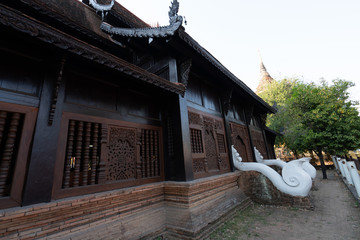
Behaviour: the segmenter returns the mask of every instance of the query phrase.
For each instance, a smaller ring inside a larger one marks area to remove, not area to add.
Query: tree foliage
[[[294,86],[298,84],[298,79],[283,79],[279,81],[275,80],[270,84],[266,86],[268,87],[258,95],[268,103],[273,106],[277,109],[277,114],[272,114],[267,117],[267,126],[272,129],[280,133],[284,133],[285,127],[287,122],[291,119],[290,115],[288,111],[287,102],[288,99],[291,98]],[[283,136],[277,137],[275,144],[279,146],[279,145],[283,145],[286,141],[285,135],[281,135]]]
[[[269,127],[276,131],[280,131],[284,136],[279,140],[295,153],[301,153],[307,151],[314,151],[319,157],[322,165],[324,178],[326,178],[325,166],[323,160],[322,152],[333,154],[341,155],[346,153],[350,150],[354,150],[360,147],[360,119],[359,114],[355,106],[358,102],[350,101],[348,89],[355,85],[351,82],[336,78],[330,86],[325,80],[318,85],[314,83],[306,84],[295,80],[289,89],[280,88],[276,90],[269,88],[265,91],[272,91],[272,93],[264,93],[264,100],[270,103],[276,99],[280,100],[279,108],[279,112],[269,119],[268,123]],[[284,84],[280,81],[276,84]],[[277,91],[283,91],[282,95]],[[283,97],[286,96],[284,101]]]

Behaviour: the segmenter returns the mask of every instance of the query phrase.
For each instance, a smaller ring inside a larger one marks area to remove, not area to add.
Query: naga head
[[[259,150],[255,147],[254,148],[255,158],[257,162],[261,162],[259,163],[263,162],[263,157]]]
[[[234,163],[241,163],[242,161],[242,159],[240,155],[234,147],[234,145],[232,145],[232,155]]]
[[[170,26],[171,25],[177,22],[183,23],[182,22],[183,19],[182,16],[178,15],[179,6],[179,2],[177,0],[173,0],[171,3],[171,5],[168,13],[169,17]]]

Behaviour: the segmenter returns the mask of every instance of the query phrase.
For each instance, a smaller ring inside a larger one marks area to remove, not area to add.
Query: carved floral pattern
[[[223,123],[221,121],[217,120],[215,120],[215,126],[216,130],[223,130]]]
[[[215,128],[214,119],[206,117],[204,117],[205,137],[205,142],[206,156],[208,164],[208,168],[211,170],[219,169],[218,162],[218,156],[216,146],[216,141],[214,136],[214,132]]]
[[[225,170],[229,169],[229,162],[227,157],[221,156],[219,159],[219,166],[220,170]]]
[[[204,159],[202,158],[198,159],[193,159],[193,169],[194,173],[198,173],[205,172],[205,166]]]
[[[109,134],[109,143],[108,162],[106,168],[107,172],[106,179],[111,181],[116,180],[121,180],[132,179],[136,177],[136,129],[130,129],[118,127],[110,127]]]
[[[189,112],[188,115],[189,120],[189,124],[202,125],[203,125],[203,122],[200,115],[192,112]]]

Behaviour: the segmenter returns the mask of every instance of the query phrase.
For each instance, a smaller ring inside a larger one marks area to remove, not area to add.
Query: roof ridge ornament
[[[113,0],[112,0],[110,4],[105,5],[97,3],[97,1],[95,0],[89,0],[89,4],[98,12],[101,12],[102,16],[102,20],[104,20],[104,16],[108,13],[106,12],[111,10],[113,6],[115,1]]]
[[[89,0],[90,5],[93,6],[96,11],[100,11],[102,14],[102,18],[103,20],[100,26],[100,29],[109,34],[125,37],[132,37],[147,38],[172,36],[179,28],[182,24],[183,20],[182,16],[178,15],[179,6],[179,2],[177,0],[173,0],[169,9],[168,16],[169,14],[169,25],[165,26],[158,27],[140,28],[131,28],[115,27],[108,23],[104,22],[104,16],[105,16],[104,12],[111,10],[114,4],[114,0],[112,0],[111,4],[105,5],[98,4],[96,0]]]
[[[168,14],[169,16],[169,21],[170,25],[171,25],[177,22],[182,22],[182,16],[178,15],[179,6],[179,2],[177,0],[173,0],[171,3],[171,7],[170,5]]]

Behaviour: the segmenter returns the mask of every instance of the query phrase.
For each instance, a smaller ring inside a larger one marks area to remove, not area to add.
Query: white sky
[[[221,0],[178,0],[180,4],[179,15],[185,16],[187,23],[184,27],[188,33],[234,74],[252,89],[256,89],[259,79],[259,62],[258,49],[259,49],[265,66],[272,77],[276,79],[287,77],[297,77],[307,82],[314,81],[324,78],[329,81],[336,78],[340,78],[352,81],[357,85],[351,89],[352,100],[360,100],[360,0]],[[158,22],[162,25],[168,25],[168,10],[172,0],[116,0],[140,18],[149,24]]]

